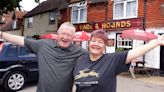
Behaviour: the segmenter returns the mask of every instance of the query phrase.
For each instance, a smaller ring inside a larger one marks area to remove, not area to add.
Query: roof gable
[[[68,2],[67,4],[66,0],[47,0],[49,1],[45,1],[43,2],[32,10],[25,15],[24,17],[30,17],[34,15],[40,14],[46,12],[52,11],[56,9],[60,9],[58,10],[63,9],[68,7]]]

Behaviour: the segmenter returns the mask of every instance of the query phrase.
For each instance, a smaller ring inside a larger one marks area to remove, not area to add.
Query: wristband
[[[1,39],[1,35],[2,31],[0,31],[0,37]]]
[[[1,31],[0,37],[2,38],[2,36],[3,32]]]

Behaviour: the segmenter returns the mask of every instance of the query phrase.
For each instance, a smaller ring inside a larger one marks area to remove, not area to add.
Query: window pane
[[[20,50],[19,55],[24,56],[26,55],[26,51],[24,47],[20,47]]]
[[[54,11],[52,12],[50,12],[49,15],[49,23],[55,23],[55,16],[56,12]]]
[[[121,38],[121,35],[119,34],[117,34],[117,48],[121,47],[126,48],[132,48],[132,40],[125,39]]]
[[[115,16],[116,18],[120,18],[123,17],[124,8],[124,4],[122,3],[118,3],[120,4],[116,4],[115,7]]]
[[[33,23],[33,17],[29,17],[28,20],[28,27],[31,28]]]
[[[17,27],[17,20],[14,20],[12,23],[12,29],[16,29]]]
[[[126,12],[127,10],[126,14],[126,17],[131,17],[136,16],[136,1],[130,1],[132,2],[127,2]]]
[[[80,14],[80,22],[82,22],[86,21],[86,9],[81,9]]]
[[[16,56],[17,52],[17,46],[13,45],[11,45],[10,47],[9,45],[7,52],[8,50],[7,55],[7,56],[11,57]]]
[[[78,22],[78,10],[74,10],[72,16],[72,22],[74,23]]]
[[[30,17],[29,20],[30,23],[34,22],[33,21],[33,17]]]

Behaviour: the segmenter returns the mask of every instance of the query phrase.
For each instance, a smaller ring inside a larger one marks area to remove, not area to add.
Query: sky
[[[23,10],[28,11],[32,10],[34,8],[39,4],[35,3],[35,0],[23,0],[20,2],[20,6],[21,5]],[[40,0],[42,2],[47,0]]]

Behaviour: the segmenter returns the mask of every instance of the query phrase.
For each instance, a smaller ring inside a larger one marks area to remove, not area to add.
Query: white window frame
[[[28,28],[32,28],[33,26],[33,17],[29,17],[28,20],[27,28],[28,26]]]
[[[87,21],[87,2],[86,1],[82,1],[80,2],[75,4],[69,5],[72,7],[71,16],[71,22],[74,23],[85,23]],[[85,8],[86,12],[85,11],[83,16],[86,16],[84,19],[84,20],[81,21],[80,19],[81,15],[80,17],[80,12],[83,8],[84,10]],[[74,11],[78,11],[78,17],[77,21],[74,22],[73,19],[74,18],[73,13]]]
[[[117,48],[124,48],[131,49],[133,44],[133,41],[129,39],[125,39],[121,37],[121,34],[117,34]],[[121,43],[121,44],[120,45],[120,43]]]
[[[138,14],[138,0],[114,0],[113,9],[113,19],[117,20],[120,19],[124,19],[133,18],[137,18]],[[126,16],[126,13],[127,9],[126,11],[127,3],[132,2],[132,1],[136,1],[136,6],[135,10],[136,8],[135,14],[137,15],[131,16]],[[123,11],[124,9],[123,16],[121,17],[116,17],[115,12],[115,8],[116,4],[120,4],[123,3],[124,4]]]

